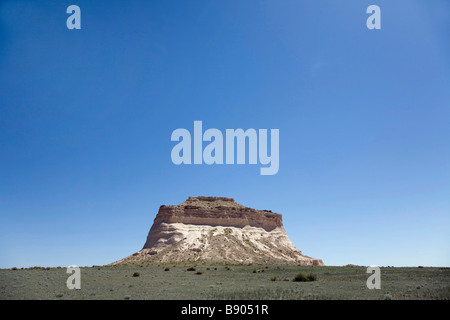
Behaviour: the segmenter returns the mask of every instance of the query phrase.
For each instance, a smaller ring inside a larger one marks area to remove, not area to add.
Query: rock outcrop
[[[179,205],[162,205],[149,232],[147,239],[142,250],[112,264],[157,263],[186,262],[191,261],[210,263],[258,263],[314,265],[323,265],[322,260],[306,256],[292,244],[286,233],[282,224],[282,216],[269,210],[258,210],[246,207],[235,202],[234,199],[221,197],[190,197]]]

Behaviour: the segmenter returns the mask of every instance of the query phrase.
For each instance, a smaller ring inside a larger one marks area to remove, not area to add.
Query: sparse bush
[[[309,273],[311,274],[308,274],[309,281],[316,281],[317,279],[317,275],[315,274]]]
[[[299,273],[294,277],[292,281],[297,282],[306,282],[313,281],[317,280],[317,276],[315,274],[311,274],[305,275],[301,273]]]
[[[139,277],[140,275],[140,273],[138,272],[134,272],[132,276],[135,277]]]
[[[193,271],[197,270],[193,267],[189,267],[188,269],[187,267],[187,271]]]
[[[199,271],[197,271],[196,274],[199,275],[203,274],[203,272]]]
[[[226,266],[225,269],[229,271],[232,271],[234,269],[232,267],[228,266]]]
[[[295,275],[295,276],[292,281],[297,282],[305,282],[309,280],[306,275],[300,273],[300,274]]]
[[[278,280],[277,277],[271,277],[270,280],[273,281],[277,281]]]
[[[166,271],[170,271],[170,269],[171,268],[167,267],[163,270]]]

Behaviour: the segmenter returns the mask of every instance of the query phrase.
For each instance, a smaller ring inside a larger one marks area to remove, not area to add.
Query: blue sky
[[[282,213],[286,232],[296,246],[308,255],[323,259],[328,266],[346,264],[412,266],[417,265],[450,266],[450,26],[448,1],[330,1],[123,1],[69,1],[1,1],[0,12],[0,267],[99,265],[113,262],[141,249],[160,205],[181,203],[189,196],[207,195],[232,197],[246,206]],[[280,169],[275,176],[260,176],[259,165],[174,165],[171,161],[171,132],[179,127],[193,131],[194,120],[202,120],[204,129],[280,129]],[[75,3],[81,8],[82,30],[66,29],[66,7]],[[382,30],[368,30],[366,8],[373,3],[381,6]]]

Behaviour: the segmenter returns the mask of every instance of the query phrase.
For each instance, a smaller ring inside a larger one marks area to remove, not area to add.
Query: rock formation
[[[258,210],[246,207],[237,203],[232,198],[214,197],[190,197],[179,205],[162,205],[149,232],[147,239],[142,250],[112,264],[157,263],[186,262],[191,261],[210,263],[245,263],[323,265],[322,260],[306,256],[292,244],[286,233],[282,224],[282,216],[269,210]]]

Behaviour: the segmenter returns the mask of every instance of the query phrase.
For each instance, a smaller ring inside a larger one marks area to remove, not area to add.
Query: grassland
[[[210,299],[240,300],[245,299],[287,299],[291,300],[304,299],[403,299],[450,299],[450,268],[397,268],[389,267],[381,268],[381,290],[369,290],[366,286],[368,275],[365,267],[335,267],[331,266],[319,267],[282,266],[206,265],[182,264],[172,265],[168,264],[145,266],[117,266],[85,267],[81,268],[81,290],[69,290],[66,285],[66,281],[69,276],[64,268],[0,269],[0,299],[55,299],[59,300],[74,299]],[[315,281],[297,282],[292,280],[299,272],[306,275],[311,274],[316,276]]]

